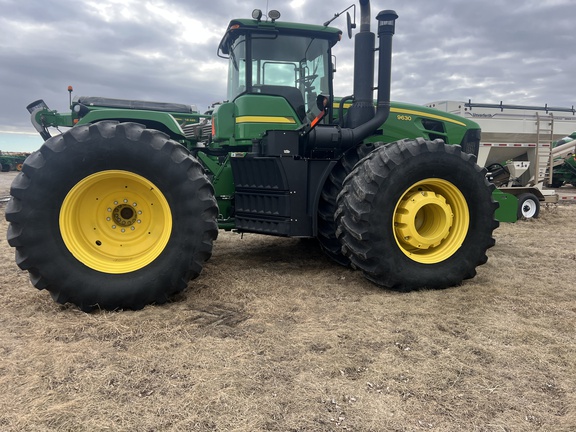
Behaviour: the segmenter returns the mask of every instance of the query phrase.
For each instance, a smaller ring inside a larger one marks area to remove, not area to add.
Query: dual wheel
[[[491,197],[494,186],[485,179],[485,170],[478,167],[473,156],[463,153],[459,146],[446,145],[441,140],[431,141],[417,139],[400,141],[375,147],[369,154],[360,160],[342,182],[342,190],[337,196],[334,222],[342,256],[350,262],[352,266],[361,270],[366,278],[379,285],[400,290],[411,290],[419,288],[443,288],[456,285],[476,274],[476,267],[487,262],[486,250],[495,244],[492,234],[498,223],[493,216],[498,205]]]
[[[164,303],[174,294],[186,288],[188,281],[198,276],[204,263],[211,255],[213,241],[217,235],[217,208],[212,187],[199,162],[190,155],[186,149],[160,132],[147,129],[140,124],[105,121],[93,125],[79,126],[48,140],[41,148],[26,159],[22,171],[15,179],[11,188],[12,199],[6,209],[6,219],[10,222],[7,241],[16,249],[17,265],[29,272],[32,283],[39,289],[47,289],[58,303],[72,302],[87,312],[95,308],[110,309],[139,309],[150,303]]]

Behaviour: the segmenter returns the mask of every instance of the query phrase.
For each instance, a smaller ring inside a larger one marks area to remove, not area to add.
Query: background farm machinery
[[[31,153],[17,152],[10,152],[0,151],[0,166],[2,172],[15,171],[20,171],[23,163],[26,158]]]

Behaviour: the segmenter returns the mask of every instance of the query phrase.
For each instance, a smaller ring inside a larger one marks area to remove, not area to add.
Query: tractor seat
[[[306,112],[304,100],[301,92],[297,88],[288,86],[266,85],[262,85],[260,86],[254,86],[255,91],[261,94],[276,96],[280,96],[287,100],[295,111],[301,121],[303,121],[306,117]]]

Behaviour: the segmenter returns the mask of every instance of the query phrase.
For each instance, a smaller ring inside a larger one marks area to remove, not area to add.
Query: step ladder
[[[537,140],[536,159],[538,168],[534,175],[534,184],[536,185],[542,182],[545,185],[551,184],[553,172],[552,165],[553,162],[551,153],[554,139],[554,117],[553,113],[540,114],[540,113],[536,111]]]

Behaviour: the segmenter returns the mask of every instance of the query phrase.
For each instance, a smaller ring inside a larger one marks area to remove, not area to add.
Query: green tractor
[[[15,171],[19,171],[22,169],[22,165],[29,153],[15,152],[10,152],[0,151],[0,167],[2,172]]]
[[[550,186],[557,189],[565,184],[571,184],[576,187],[576,132],[574,132],[569,135],[553,143],[553,148],[551,151],[553,171],[553,177]]]
[[[367,279],[381,286],[403,291],[454,286],[475,275],[477,266],[487,262],[486,250],[495,244],[492,234],[498,223],[493,217],[498,204],[491,198],[494,187],[485,179],[485,172],[475,162],[481,135],[477,123],[419,106],[390,102],[391,51],[397,13],[387,10],[377,14],[379,47],[370,26],[370,1],[360,0],[360,31],[355,37],[354,95],[334,98],[332,47],[341,40],[342,32],[332,27],[281,22],[279,12],[270,10],[265,21],[257,9],[251,19],[232,19],[219,46],[219,55],[229,60],[228,99],[203,115],[192,106],[89,97],[73,98],[69,115],[50,110],[41,100],[29,105],[32,121],[47,142],[27,159],[11,188],[12,199],[6,211],[9,244],[16,248],[16,263],[27,272],[37,289],[47,289],[58,303],[70,302],[87,311],[94,309],[140,308],[151,303],[162,304],[200,274],[220,229],[287,237],[315,238],[331,260],[361,270]],[[373,101],[375,51],[378,55],[378,99]],[[50,137],[49,127],[70,127],[65,133]]]

